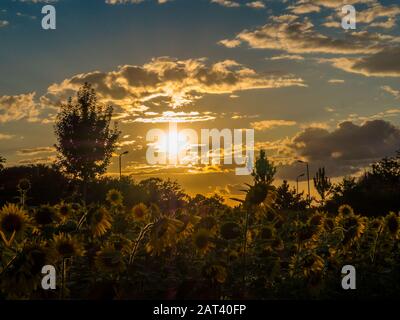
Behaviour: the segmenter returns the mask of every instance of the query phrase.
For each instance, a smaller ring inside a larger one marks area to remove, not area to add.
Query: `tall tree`
[[[67,104],[61,106],[61,110],[57,117],[57,121],[55,125],[55,133],[57,137],[57,143],[55,146],[59,154],[57,163],[63,171],[83,181],[85,186],[87,182],[104,173],[109,164],[120,133],[115,125],[113,130],[110,127],[113,110],[111,106],[104,107],[98,103],[96,93],[89,83],[85,83],[78,91],[75,99],[69,99]]]

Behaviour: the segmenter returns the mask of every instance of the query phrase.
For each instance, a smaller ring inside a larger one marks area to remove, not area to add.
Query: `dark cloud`
[[[319,128],[308,128],[296,135],[288,146],[294,150],[299,158],[307,160],[314,171],[319,167],[325,166],[330,176],[340,176],[354,173],[360,171],[371,163],[386,156],[390,156],[400,149],[400,128],[396,127],[387,121],[381,120],[372,120],[360,125],[355,124],[349,121],[341,123],[337,129],[331,132],[325,129]],[[301,164],[282,165],[278,173],[281,178],[295,178],[299,173]]]
[[[388,47],[377,53],[367,56],[359,58],[346,58],[324,59],[320,62],[326,62],[330,63],[335,67],[343,70],[348,72],[360,74],[367,76],[390,77],[400,77],[400,47]]]

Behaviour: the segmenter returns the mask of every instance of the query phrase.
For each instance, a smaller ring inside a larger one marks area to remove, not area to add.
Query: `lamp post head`
[[[129,151],[124,151],[124,152],[120,154],[120,156],[125,155],[129,153]]]

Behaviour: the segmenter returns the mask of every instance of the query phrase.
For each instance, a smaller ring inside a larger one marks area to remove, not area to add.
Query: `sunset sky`
[[[399,1],[353,0],[296,0],[290,1],[212,0],[1,0],[0,9],[0,155],[6,157],[8,166],[33,163],[50,163],[55,159],[53,125],[59,106],[85,82],[93,83],[102,104],[114,105],[115,117],[122,132],[118,152],[129,150],[123,161],[123,174],[133,174],[138,179],[153,176],[177,179],[188,193],[219,194],[228,197],[237,196],[250,177],[238,177],[232,167],[205,165],[149,165],[146,161],[146,133],[153,128],[167,129],[169,121],[178,121],[178,128],[207,129],[255,129],[256,149],[263,148],[278,167],[277,180],[288,179],[292,182],[305,168],[295,160],[301,159],[309,162],[312,177],[319,166],[325,166],[328,176],[336,179],[345,175],[361,173],[372,161],[394,154],[400,147],[400,7]],[[48,2],[57,9],[57,30],[41,29],[41,8]],[[345,31],[341,26],[343,4],[354,4],[357,10],[357,29]],[[118,170],[118,158],[114,158],[108,173],[115,174]]]

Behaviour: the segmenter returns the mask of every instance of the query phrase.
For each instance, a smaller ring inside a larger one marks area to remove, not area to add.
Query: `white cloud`
[[[211,0],[211,4],[212,3],[218,4],[225,7],[233,8],[236,7],[240,7],[240,4],[238,2],[230,0]]]
[[[266,8],[266,6],[264,2],[260,1],[254,1],[246,3],[246,6],[251,8],[258,9],[262,9]]]

